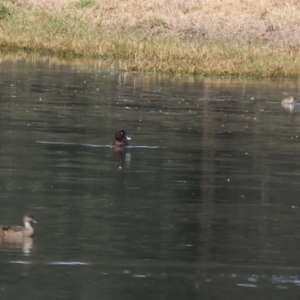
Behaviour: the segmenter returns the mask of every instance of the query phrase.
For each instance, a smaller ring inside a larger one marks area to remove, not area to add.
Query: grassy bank
[[[121,69],[140,71],[157,71],[211,75],[227,75],[269,77],[287,76],[292,77],[300,77],[300,3],[295,0],[261,0],[255,3],[251,0],[150,0],[146,1],[122,0],[9,0],[0,2],[0,48],[3,52],[20,51],[55,55],[66,58],[82,57],[99,58],[119,60]]]

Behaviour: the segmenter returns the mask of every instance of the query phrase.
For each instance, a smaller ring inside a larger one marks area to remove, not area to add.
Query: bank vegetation
[[[0,49],[3,53],[8,52],[37,53],[41,55],[54,55],[66,59],[79,58],[77,57],[118,61],[121,69],[137,71],[165,72],[225,76],[223,75],[269,77],[300,77],[300,0],[294,0],[181,0],[149,0],[145,1],[127,0],[1,0],[0,5]]]

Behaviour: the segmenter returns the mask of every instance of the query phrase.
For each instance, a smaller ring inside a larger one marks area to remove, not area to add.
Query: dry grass
[[[4,0],[0,4],[0,17],[2,17],[0,31],[0,46],[4,49],[11,51],[12,49],[58,55],[65,57],[85,57],[119,59],[121,68],[129,70],[150,71],[167,71],[177,73],[187,73],[211,75],[240,75],[266,77],[291,76],[300,76],[300,38],[300,0],[259,0],[254,4],[253,0],[150,0],[146,1],[118,0]]]

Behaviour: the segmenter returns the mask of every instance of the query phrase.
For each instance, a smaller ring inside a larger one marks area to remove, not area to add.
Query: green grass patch
[[[74,5],[78,8],[89,8],[94,6],[95,5],[95,1],[93,0],[80,0]]]
[[[0,4],[0,18],[3,18],[9,15],[10,13],[10,11],[8,7],[3,4]]]

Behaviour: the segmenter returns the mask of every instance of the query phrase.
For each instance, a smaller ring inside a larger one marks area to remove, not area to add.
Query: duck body
[[[293,99],[295,98],[291,96],[286,98],[285,98],[281,101],[281,105],[284,109],[285,110],[291,113],[293,113],[295,111],[297,104],[295,99]]]
[[[0,238],[5,241],[7,241],[19,239],[27,237],[33,237],[34,235],[34,229],[31,225],[31,222],[37,223],[34,219],[33,215],[29,214],[24,216],[23,220],[24,224],[24,228],[23,226],[0,226]]]
[[[286,105],[295,105],[295,101],[294,97],[290,96],[291,97],[284,98],[281,102],[283,106]]]

